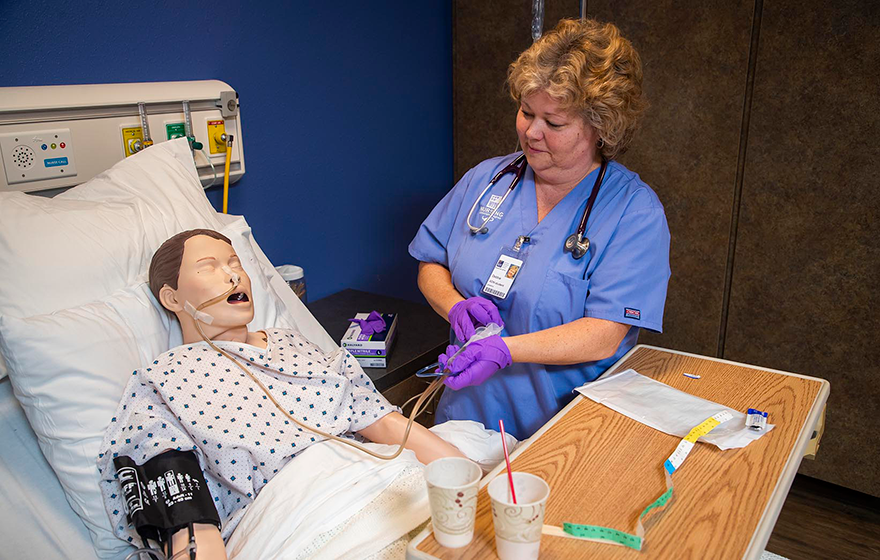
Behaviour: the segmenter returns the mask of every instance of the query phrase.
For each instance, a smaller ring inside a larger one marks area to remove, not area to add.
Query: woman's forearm
[[[513,362],[527,362],[554,365],[568,365],[601,360],[612,356],[631,326],[606,320],[585,317],[560,326],[531,333],[504,338],[505,342],[510,350]],[[421,291],[433,309],[446,320],[452,306],[465,298],[452,285],[450,270],[439,264],[421,262],[419,266],[418,284]]]
[[[612,356],[631,326],[611,321],[585,317],[560,326],[521,335],[503,338],[510,351],[513,362],[526,362],[553,365],[568,365],[601,360]]]
[[[447,442],[418,423],[414,422],[405,447],[413,451],[420,462],[427,464],[438,458],[445,457],[466,457],[455,446]],[[408,419],[395,411],[386,415],[358,433],[373,442],[394,445],[399,444],[403,437]]]
[[[418,281],[419,288],[433,309],[442,317],[448,320],[449,310],[457,303],[465,299],[456,289],[452,283],[450,271],[441,264],[420,262],[419,266]]]

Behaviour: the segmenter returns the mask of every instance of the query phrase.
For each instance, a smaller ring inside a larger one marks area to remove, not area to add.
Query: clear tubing
[[[217,172],[215,166],[213,162],[203,147],[200,150],[208,162],[211,168],[213,176],[211,183],[207,185],[203,185],[203,188],[211,187],[216,183],[217,177]]]
[[[532,0],[532,10],[531,35],[534,43],[536,41],[542,36],[544,19],[544,0]]]
[[[199,320],[195,319],[195,326],[203,340],[215,351],[230,360],[261,388],[264,393],[281,413],[300,427],[321,436],[350,446],[378,459],[391,460],[399,456],[405,448],[415,418],[422,412],[426,402],[441,388],[446,375],[436,378],[420,396],[409,417],[402,440],[396,452],[390,455],[381,455],[353,441],[330,434],[308,425],[292,417],[277,401],[261,381],[254,376],[251,372],[230,354],[216,346],[203,332]],[[197,311],[201,312],[201,310],[227,298],[233,293],[237,286],[233,283],[232,287],[224,293],[203,303],[197,307]],[[285,375],[273,368],[269,368],[254,364],[262,369],[283,375]]]
[[[503,327],[494,323],[490,323],[476,329],[474,333],[447,361],[447,368],[462,351],[470,344],[479,340],[487,338],[494,335],[499,334],[503,331]],[[429,377],[434,375],[427,375],[428,371],[440,366],[440,362],[436,362],[419,370],[415,375],[419,377]],[[410,402],[407,401],[404,406]]]

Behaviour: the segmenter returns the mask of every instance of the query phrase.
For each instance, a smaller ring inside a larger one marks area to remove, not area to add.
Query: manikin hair
[[[193,237],[201,235],[224,241],[231,246],[232,244],[229,238],[213,230],[205,229],[194,229],[179,233],[166,240],[153,255],[149,269],[149,287],[156,300],[161,302],[159,295],[161,289],[165,284],[177,291],[179,277],[186,241]]]

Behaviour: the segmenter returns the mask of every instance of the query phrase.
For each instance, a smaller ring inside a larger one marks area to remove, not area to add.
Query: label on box
[[[386,357],[386,351],[383,349],[373,349],[355,348],[351,348],[345,347],[353,356],[358,357]]]
[[[356,360],[362,368],[385,368],[387,363],[387,359],[383,357],[379,358],[373,357],[357,357],[356,355]]]

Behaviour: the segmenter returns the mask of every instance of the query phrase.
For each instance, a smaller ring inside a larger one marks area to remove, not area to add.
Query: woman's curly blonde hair
[[[634,134],[638,120],[647,105],[642,96],[642,68],[639,56],[630,42],[622,36],[616,25],[590,20],[563,19],[556,26],[520,55],[509,67],[507,80],[513,99],[518,103],[524,98],[543,90],[564,108],[580,114],[598,133],[601,155],[610,160],[624,153]]]

